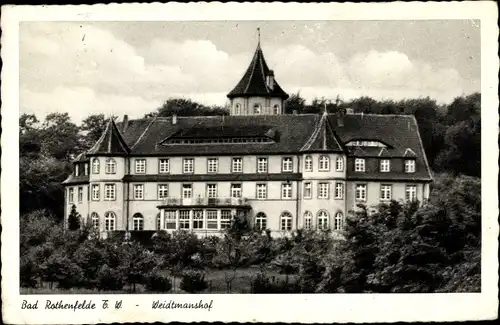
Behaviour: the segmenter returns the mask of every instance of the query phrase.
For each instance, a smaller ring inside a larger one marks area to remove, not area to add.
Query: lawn
[[[231,285],[231,293],[251,293],[251,279],[261,271],[258,267],[236,269],[235,273],[231,270],[221,270],[213,269],[206,272],[206,279],[210,287],[201,293],[217,293],[215,294],[229,293],[228,291],[226,279],[234,278]],[[123,290],[117,291],[99,291],[95,289],[76,288],[66,289],[57,288],[55,284],[53,289],[50,289],[48,283],[44,283],[42,288],[28,288],[20,287],[20,294],[126,294],[130,293],[141,294],[155,294],[151,292],[146,292],[144,287],[139,284],[136,287],[136,292],[133,292],[130,287],[125,286]],[[180,278],[176,278],[174,284],[174,289],[167,293],[187,293],[180,289]],[[267,271],[267,275],[279,279],[284,279],[285,275],[280,274],[275,271]]]

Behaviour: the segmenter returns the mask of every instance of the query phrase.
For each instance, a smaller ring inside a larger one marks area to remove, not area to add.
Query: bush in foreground
[[[172,288],[172,281],[160,271],[155,270],[148,273],[145,277],[145,283],[144,283],[147,290],[151,292],[163,292],[161,293],[169,292]]]
[[[197,271],[187,270],[182,275],[182,279],[180,284],[180,288],[185,291],[190,293],[194,293],[202,291],[208,288],[208,284],[203,273]]]

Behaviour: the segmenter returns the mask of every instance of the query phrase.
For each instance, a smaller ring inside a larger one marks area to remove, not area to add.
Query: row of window
[[[254,104],[253,107],[253,114],[260,115],[262,112],[262,108],[260,104]],[[275,115],[280,114],[280,106],[277,104],[276,103],[273,107],[273,114]],[[240,115],[241,113],[241,106],[240,104],[236,104],[235,107],[235,115]]]
[[[275,141],[267,137],[234,137],[232,138],[212,138],[190,139],[184,139],[174,138],[170,139],[165,143],[170,144],[226,144],[230,143],[230,144],[253,143],[271,143]]]
[[[257,157],[257,173],[268,173],[268,157]],[[239,173],[243,172],[243,159],[240,157],[232,158],[231,169],[232,173]],[[319,157],[318,164],[318,171],[330,171],[330,158],[324,155]],[[182,166],[183,173],[194,173],[194,158],[184,158]],[[135,165],[134,169],[136,174],[146,174],[146,159],[135,159]],[[207,158],[207,173],[218,173],[218,158]],[[283,157],[281,172],[293,172],[293,161],[292,157]],[[107,158],[105,164],[105,174],[116,174],[116,161],[111,158]],[[166,158],[164,159],[159,159],[159,173],[170,173],[170,160]],[[366,172],[366,163],[364,158],[355,158],[354,171],[359,172]],[[406,159],[404,165],[404,169],[406,173],[415,173],[415,159]],[[391,161],[388,159],[381,159],[379,165],[380,172],[391,172]],[[313,172],[313,160],[311,156],[306,156],[304,162],[304,168],[306,172]],[[340,172],[344,170],[344,161],[343,157],[337,157],[335,164],[335,170]],[[99,175],[100,169],[100,164],[98,159],[94,159],[92,163],[92,172]],[[78,176],[78,163],[75,167],[75,175]]]
[[[330,183],[326,182],[319,182],[317,189],[317,199],[329,199],[330,191]],[[358,201],[367,201],[367,184],[355,184],[355,199]],[[392,199],[392,184],[380,184],[380,200],[387,201]],[[104,184],[104,200],[116,200],[116,184]],[[256,199],[267,199],[268,192],[266,183],[256,183]],[[133,198],[136,200],[143,200],[145,195],[144,184],[133,184]],[[281,183],[281,199],[292,199],[292,183]],[[235,198],[242,198],[242,183],[233,183],[230,187],[230,197]],[[408,202],[416,200],[416,185],[406,185],[405,190],[405,198]],[[215,198],[219,197],[217,184],[206,184],[206,197],[211,198]],[[168,184],[158,184],[157,191],[157,199],[163,199],[169,197]],[[188,199],[193,197],[193,188],[192,184],[182,184],[181,194],[182,198]],[[344,199],[344,182],[335,182],[334,199]],[[91,189],[91,198],[94,202],[100,200],[100,184],[92,184]],[[310,200],[313,196],[311,182],[304,182],[304,190],[303,197]],[[74,203],[74,188],[70,187],[68,191],[68,199],[69,203]],[[78,202],[83,202],[83,187],[78,187]]]
[[[355,160],[354,167],[354,171],[357,172],[365,172],[366,170],[365,165],[365,159],[363,158],[356,158]],[[380,172],[390,172],[391,170],[391,161],[388,159],[381,159],[379,163],[379,168]],[[415,171],[415,160],[413,159],[406,159],[404,163],[404,169],[406,173],[414,173]]]
[[[184,229],[185,230],[223,230],[229,228],[231,224],[232,216],[231,210],[186,210],[164,210],[163,225],[161,223],[161,218],[160,214],[157,215],[156,226],[157,230],[163,229],[172,230]],[[317,213],[315,225],[315,229],[325,230],[330,229],[330,217],[328,211],[321,210]],[[291,231],[293,219],[291,213],[285,211],[280,216],[280,231]],[[106,212],[104,218],[104,231],[112,231],[116,230],[116,214],[113,212]],[[267,215],[262,212],[258,212],[255,217],[255,228],[263,230],[268,229]],[[136,231],[140,231],[144,230],[144,218],[142,214],[137,213],[132,216],[132,230]],[[343,228],[344,218],[342,212],[337,212],[333,220],[333,230],[340,230]],[[310,230],[314,228],[313,221],[313,214],[309,211],[304,212],[304,229]],[[99,215],[94,212],[91,216],[92,225],[95,229],[99,229],[100,221]]]
[[[355,184],[355,197],[356,201],[367,201],[367,184]],[[388,184],[380,184],[380,201],[388,201],[392,200],[392,185]],[[417,200],[417,190],[416,185],[405,185],[405,201],[413,201]]]

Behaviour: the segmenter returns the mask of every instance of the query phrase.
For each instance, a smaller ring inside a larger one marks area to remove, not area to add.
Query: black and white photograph
[[[105,19],[75,14],[69,19],[24,20],[17,23],[17,107],[2,106],[2,116],[10,109],[16,137],[3,133],[2,150],[7,136],[18,145],[18,160],[10,161],[18,174],[18,193],[5,184],[6,156],[2,154],[2,210],[8,200],[17,203],[16,242],[9,242],[10,255],[16,251],[16,308],[45,313],[51,309],[103,308],[101,297],[120,295],[136,299],[137,305],[125,309],[142,308],[146,311],[173,308],[211,312],[221,294],[271,302],[286,297],[341,297],[345,294],[406,294],[423,299],[444,293],[481,295],[484,291],[485,222],[496,223],[490,230],[498,233],[496,188],[486,188],[485,177],[495,186],[498,175],[498,109],[496,96],[485,105],[482,35],[485,23],[481,18],[427,19],[286,19],[259,19],[252,10],[248,18],[199,19]],[[485,218],[484,191],[493,196],[489,222]],[[485,155],[485,118],[489,123],[490,156]],[[2,213],[2,260],[5,247],[5,217]],[[112,298],[112,309],[120,308],[122,300]],[[485,156],[493,164],[496,169],[485,170]],[[497,245],[486,251],[496,257]]]

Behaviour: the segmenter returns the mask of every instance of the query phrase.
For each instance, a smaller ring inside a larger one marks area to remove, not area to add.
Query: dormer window
[[[356,158],[355,161],[355,171],[358,172],[365,172],[365,159],[361,158]]]
[[[254,114],[259,114],[260,116],[261,112],[261,106],[260,104],[256,104],[253,106],[254,110]]]
[[[415,171],[415,160],[413,159],[409,159],[405,160],[405,172],[408,173],[414,173]]]
[[[388,159],[383,159],[381,160],[380,161],[380,171],[383,172],[390,172],[390,160]]]
[[[353,147],[357,146],[360,147],[387,147],[385,144],[379,141],[373,140],[354,140],[347,143],[346,142],[346,146]]]

